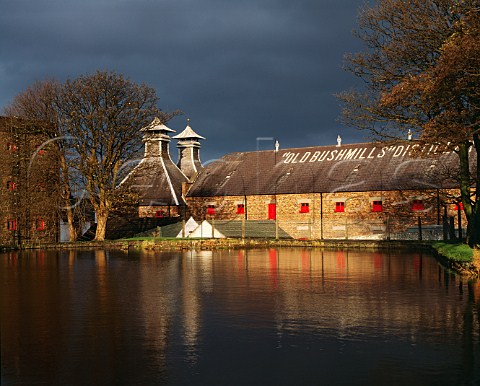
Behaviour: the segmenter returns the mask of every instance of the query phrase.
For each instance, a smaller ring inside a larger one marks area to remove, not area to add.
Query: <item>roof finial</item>
[[[410,129],[409,128],[407,135],[407,137],[409,141],[412,140],[412,133]]]
[[[337,138],[337,145],[335,146],[340,147],[341,145],[342,140],[340,135],[338,135]]]
[[[279,148],[279,143],[277,139],[275,142],[275,152],[278,152]]]

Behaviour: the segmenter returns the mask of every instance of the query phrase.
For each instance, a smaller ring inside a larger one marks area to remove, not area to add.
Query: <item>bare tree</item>
[[[132,160],[139,157],[139,152],[143,145],[140,130],[144,126],[156,116],[165,123],[180,112],[164,113],[157,106],[158,98],[154,89],[143,84],[139,85],[117,73],[105,71],[99,71],[91,75],[84,75],[61,84],[55,81],[47,81],[36,83],[15,98],[13,102],[6,110],[9,115],[26,117],[44,123],[43,130],[55,147],[59,161],[62,180],[62,187],[71,240],[75,240],[77,235],[74,223],[76,205],[72,205],[71,199],[75,192],[83,189],[87,194],[96,216],[97,224],[95,240],[104,240],[108,216],[112,208],[126,205],[126,199],[134,200],[136,196],[116,187]]]
[[[469,152],[473,148],[478,155],[480,150],[480,116],[479,112],[480,66],[480,0],[414,0],[410,1],[394,0],[380,0],[375,7],[364,7],[359,16],[359,29],[357,34],[366,44],[367,50],[347,57],[348,69],[366,83],[363,91],[349,91],[338,96],[344,103],[343,117],[346,122],[371,132],[376,139],[392,139],[405,138],[408,130],[417,133],[418,141],[439,144],[443,149],[456,152],[459,158],[458,179],[461,198],[468,222],[467,241],[472,246],[480,244],[480,170],[477,157],[477,167],[471,167]]]
[[[123,167],[133,159],[138,157],[142,144],[140,129],[155,117],[166,122],[179,112],[167,113],[161,112],[157,106],[158,98],[154,89],[144,84],[139,85],[117,73],[100,71],[91,75],[81,76],[73,80],[67,80],[61,90],[57,104],[60,112],[61,124],[70,135],[69,143],[76,153],[75,165],[85,180],[85,187],[96,216],[97,226],[95,240],[104,240],[108,215],[115,200],[116,190]]]

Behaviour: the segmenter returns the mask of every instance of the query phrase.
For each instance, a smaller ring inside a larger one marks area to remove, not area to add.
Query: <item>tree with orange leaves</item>
[[[365,88],[361,91],[344,92],[338,96],[344,103],[343,117],[346,122],[371,132],[376,139],[391,139],[406,138],[406,132],[410,130],[415,133],[418,142],[439,144],[443,149],[455,152],[459,158],[457,174],[461,199],[467,220],[467,242],[472,246],[480,246],[480,160],[477,155],[476,165],[470,165],[469,151],[473,150],[480,155],[480,0],[413,0],[408,2],[400,0],[380,0],[375,7],[366,7],[360,12],[358,36],[365,42],[368,50],[347,57],[348,69],[365,82]]]

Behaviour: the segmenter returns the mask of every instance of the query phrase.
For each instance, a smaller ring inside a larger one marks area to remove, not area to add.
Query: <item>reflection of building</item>
[[[2,149],[0,153],[0,180],[2,185],[0,189],[0,245],[15,245],[36,242],[51,242],[57,240],[58,232],[58,205],[55,199],[58,185],[58,169],[52,149],[45,144],[45,138],[38,129],[38,127],[30,122],[14,118],[0,117],[0,145]]]

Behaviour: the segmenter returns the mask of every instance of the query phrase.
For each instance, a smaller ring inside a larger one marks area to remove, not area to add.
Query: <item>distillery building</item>
[[[170,153],[170,134],[175,133],[156,117],[151,123],[142,129],[144,145],[144,155],[141,161],[124,180],[121,185],[139,194],[138,206],[138,217],[172,218],[184,218],[187,212],[185,197],[186,190],[189,184],[203,168],[200,159],[200,140],[205,139],[193,131],[189,124],[181,133],[172,138],[178,139],[178,163],[173,162]]]
[[[241,230],[242,235],[252,235],[253,229],[275,229],[272,234],[281,234],[300,239],[391,239],[416,238],[419,226],[433,238],[441,238],[448,224],[456,226],[465,220],[460,214],[458,184],[455,178],[458,159],[454,152],[442,150],[438,146],[421,144],[411,139],[394,143],[367,143],[343,144],[339,136],[336,145],[281,149],[277,143],[273,150],[231,153],[204,167],[200,160],[200,140],[206,139],[193,130],[189,123],[181,133],[172,137],[177,140],[178,159],[176,163],[171,159],[169,147],[173,131],[157,119],[143,129],[145,146],[144,157],[136,168],[128,175],[123,184],[139,193],[138,216],[146,218],[163,217],[185,221],[191,217],[199,223],[207,221],[211,224]]]
[[[351,238],[380,239],[417,237],[416,233],[419,226],[436,238],[441,237],[445,218],[457,217],[459,196],[455,179],[457,158],[453,152],[443,151],[436,146],[420,145],[414,141],[399,142],[394,144],[372,143],[362,143],[342,145],[339,137],[338,145],[263,151],[232,153],[209,165],[198,175],[185,197],[189,212],[195,219],[228,220],[232,221],[267,220],[276,222],[279,227],[295,238],[322,239]]]
[[[55,155],[38,125],[29,121],[8,117],[0,117],[0,145],[2,149],[0,153],[0,179],[2,185],[0,189],[0,246],[16,246],[41,242],[56,242],[58,238],[60,207],[58,198],[58,165]]]

